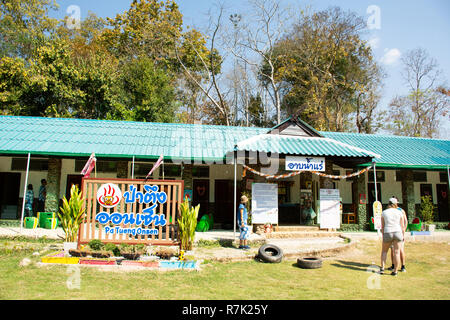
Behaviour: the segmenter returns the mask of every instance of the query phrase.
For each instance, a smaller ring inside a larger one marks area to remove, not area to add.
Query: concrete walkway
[[[354,247],[358,240],[381,240],[376,232],[343,232],[340,237],[333,234],[329,237],[299,238],[267,238],[263,235],[252,233],[251,232],[249,242],[251,249],[247,250],[238,249],[239,240],[238,239],[239,233],[227,230],[214,230],[207,232],[197,232],[195,240],[196,244],[193,250],[185,253],[186,258],[222,261],[240,261],[251,260],[255,258],[261,245],[265,243],[273,244],[281,248],[286,259],[295,259],[302,256],[332,256]],[[2,227],[0,230],[0,237],[15,237],[22,236],[36,238],[45,237],[49,239],[64,239],[64,233],[62,229],[51,230],[39,228],[37,229],[22,229],[15,227]],[[419,235],[413,236],[409,233],[406,233],[406,241],[417,241],[450,242],[450,231],[443,230],[441,231],[435,231],[433,235]]]

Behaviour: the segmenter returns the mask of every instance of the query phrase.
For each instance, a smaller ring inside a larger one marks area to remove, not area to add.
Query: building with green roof
[[[152,179],[181,179],[185,181],[185,188],[192,191],[194,204],[201,203],[201,214],[212,213],[217,227],[232,228],[233,214],[234,155],[237,159],[238,193],[249,190],[252,182],[271,182],[279,184],[279,224],[302,224],[301,210],[306,199],[311,199],[315,209],[320,212],[318,191],[323,188],[339,189],[342,200],[344,217],[350,213],[356,216],[355,226],[361,229],[367,228],[372,214],[371,205],[375,199],[374,169],[355,177],[344,179],[337,179],[375,164],[377,175],[377,197],[385,206],[390,197],[396,196],[407,213],[409,221],[418,215],[422,195],[431,195],[436,206],[436,221],[449,221],[448,170],[450,163],[450,140],[444,140],[349,133],[319,132],[295,116],[288,119],[274,128],[260,128],[188,124],[176,124],[58,118],[0,116],[0,219],[17,219],[21,209],[28,154],[31,158],[28,179],[34,187],[36,199],[41,179],[48,180],[46,211],[56,211],[61,198],[67,195],[72,184],[81,183],[82,176],[80,172],[91,154],[95,153],[97,160],[94,174],[99,177],[112,178],[144,178],[158,158],[163,154],[164,164],[153,172]],[[285,167],[286,157],[292,156],[307,157],[317,157],[325,159],[325,177],[308,172],[284,179],[267,179],[247,171],[243,178],[244,165],[261,172],[270,167],[275,168],[273,175],[288,174]]]

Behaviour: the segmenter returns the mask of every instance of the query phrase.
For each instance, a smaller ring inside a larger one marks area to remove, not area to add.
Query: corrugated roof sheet
[[[307,137],[284,135],[262,134],[238,143],[238,150],[271,152],[280,154],[299,155],[332,156],[343,157],[379,157],[379,155],[373,153],[373,152],[349,145],[345,143],[328,138],[314,137]]]
[[[24,154],[28,153],[44,155],[75,156],[88,156],[93,152],[99,157],[115,157],[119,158],[130,157],[153,159],[158,158],[162,153],[167,159],[174,158],[213,161],[223,160],[227,152],[233,149],[237,142],[266,131],[268,129],[204,125],[156,123],[78,119],[30,117],[0,116],[0,152],[4,154]]]
[[[271,135],[270,141],[260,137],[267,136],[268,128],[231,127],[224,126],[156,123],[76,119],[29,117],[0,116],[0,154],[25,154],[29,152],[38,155],[55,155],[71,157],[78,156],[88,156],[94,151],[98,157],[105,157],[155,159],[164,154],[166,158],[211,161],[223,160],[227,152],[232,151],[235,145],[239,142],[248,149],[293,154],[346,156],[351,157],[381,155],[376,161],[379,165],[405,167],[412,166],[441,169],[450,164],[450,140],[429,139],[381,135],[373,135],[350,133],[320,132],[325,138],[305,138]]]
[[[326,137],[372,151],[381,155],[380,159],[376,159],[377,164],[381,166],[406,167],[410,166],[413,167],[441,168],[450,165],[450,140],[431,139],[388,135],[363,134],[353,133],[326,132],[320,132]]]

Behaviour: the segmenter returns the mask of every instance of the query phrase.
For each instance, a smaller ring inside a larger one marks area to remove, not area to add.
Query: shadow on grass
[[[367,272],[371,266],[372,267],[374,266],[371,264],[367,264],[351,261],[337,260],[337,263],[332,263],[331,266],[353,270],[358,271],[360,271]]]

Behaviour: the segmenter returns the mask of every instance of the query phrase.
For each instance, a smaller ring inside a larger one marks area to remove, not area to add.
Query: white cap
[[[398,200],[395,198],[393,197],[389,199],[389,203],[396,204],[398,204]]]

